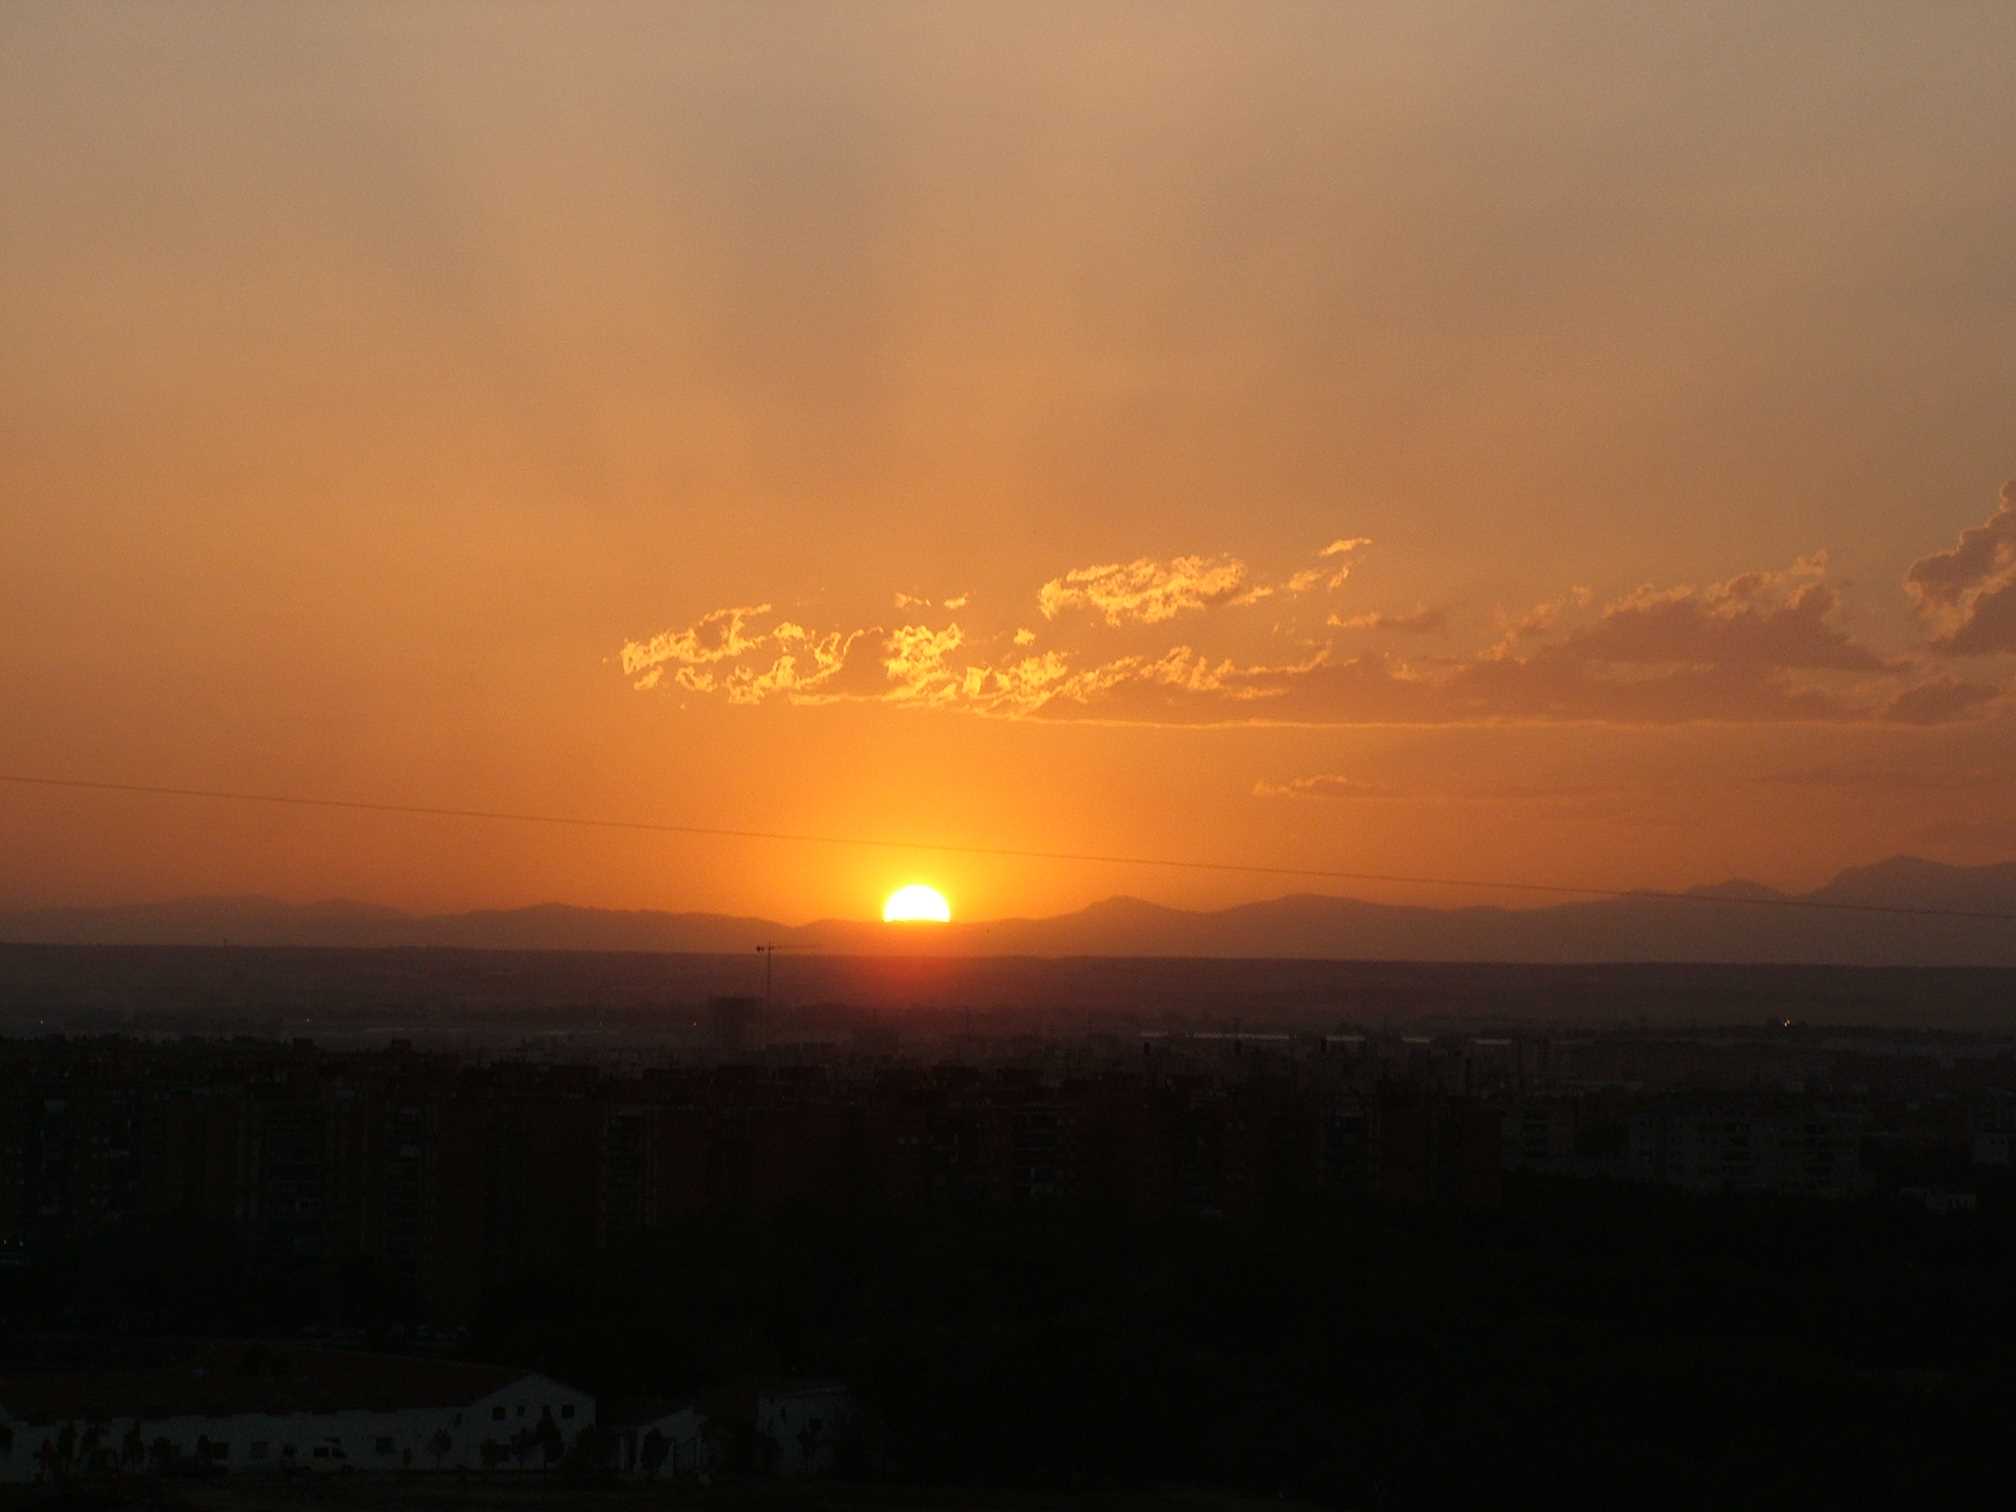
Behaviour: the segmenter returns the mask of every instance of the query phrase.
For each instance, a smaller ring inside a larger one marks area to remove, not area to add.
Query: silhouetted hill
[[[2016,966],[2016,924],[2005,918],[1948,918],[1852,911],[1856,908],[1926,908],[1962,913],[2016,916],[2016,863],[1967,868],[1900,856],[1843,872],[1810,895],[1790,895],[1748,880],[1697,888],[1682,899],[1637,895],[1527,909],[1488,907],[1433,909],[1303,893],[1214,911],[1190,911],[1119,896],[1062,916],[900,927],[831,918],[800,926],[717,914],[603,910],[556,905],[426,916],[344,900],[298,905],[262,898],[212,898],[115,907],[0,912],[0,943],[406,947],[742,953],[762,944],[833,955],[1139,956],[1541,962],[1634,961]]]
[[[1768,902],[1784,900],[1792,896],[1770,886],[1747,879],[1734,879],[1718,884],[1698,886],[1687,890],[1690,896],[1713,899]]]
[[[1846,869],[1810,896],[1815,900],[1848,904],[1921,907],[1965,911],[2009,912],[2016,906],[2016,862],[1974,867],[1956,867],[1915,857],[1894,857],[1869,866]]]

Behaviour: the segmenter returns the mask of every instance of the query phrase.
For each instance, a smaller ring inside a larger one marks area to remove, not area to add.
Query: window
[[[382,1456],[390,1456],[395,1452],[393,1437],[380,1435],[375,1440],[375,1448],[377,1453]]]
[[[269,1441],[253,1441],[250,1446],[249,1455],[252,1460],[263,1460],[269,1457],[270,1445]]]
[[[525,1416],[526,1408],[524,1404],[520,1402],[516,1409],[516,1416],[521,1418]]]
[[[564,1419],[572,1419],[575,1415],[575,1405],[571,1403],[567,1403],[562,1405],[560,1416]]]
[[[493,1420],[500,1421],[506,1419],[506,1408],[502,1405],[493,1406],[492,1414]]]
[[[207,1444],[206,1451],[207,1457],[212,1460],[224,1460],[229,1458],[230,1452],[230,1446],[228,1442],[220,1441],[211,1441]]]

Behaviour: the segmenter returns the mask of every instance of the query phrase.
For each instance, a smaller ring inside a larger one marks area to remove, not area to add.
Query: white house
[[[20,1374],[0,1379],[0,1482],[36,1482],[76,1473],[202,1462],[228,1472],[470,1468],[531,1471],[557,1462],[596,1418],[593,1397],[546,1376],[485,1365],[301,1346],[256,1344],[206,1345],[192,1359],[140,1368]]]

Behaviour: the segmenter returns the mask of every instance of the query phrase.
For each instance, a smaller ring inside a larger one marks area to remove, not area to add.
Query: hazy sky
[[[15,2],[0,17],[0,771],[966,844],[1573,883],[1674,886],[1744,875],[1791,887],[1899,850],[1970,862],[2015,856],[2016,474],[2016,6],[1992,3],[1450,3],[104,6]],[[1281,892],[1279,880],[208,805],[0,787],[0,902],[70,902],[250,891],[440,908],[535,901],[865,916],[897,881],[935,880],[967,917],[1061,909],[1121,890],[1198,905]],[[1333,888],[1447,902],[1446,890]]]

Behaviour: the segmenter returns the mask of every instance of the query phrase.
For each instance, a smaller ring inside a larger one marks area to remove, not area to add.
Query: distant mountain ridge
[[[831,919],[793,927],[758,918],[691,912],[601,910],[558,904],[426,916],[345,899],[295,905],[264,897],[196,898],[149,904],[0,911],[0,944],[214,945],[746,953],[759,944],[841,955],[1131,956],[1532,962],[1712,962],[2016,967],[2016,924],[2007,919],[1936,917],[1842,911],[1848,906],[2016,915],[2016,862],[1963,868],[1907,856],[1842,871],[1811,894],[1787,894],[1748,880],[1695,888],[1683,899],[1638,894],[1519,910],[1487,906],[1438,909],[1302,893],[1208,912],[1179,909],[1119,896],[1061,916],[904,927]]]
[[[2016,914],[2016,864],[1966,868],[1903,857],[1845,871],[1813,894],[1793,895],[1745,881],[1691,889],[1689,902],[1640,895],[1517,911],[1493,907],[1433,909],[1303,893],[1214,911],[1180,910],[1129,897],[1107,899],[1071,914],[898,930],[866,921],[826,920],[800,926],[711,913],[603,910],[556,904],[427,916],[342,899],[298,906],[263,897],[177,900],[158,904],[0,913],[0,942],[419,947],[739,953],[761,943],[838,954],[1128,955],[1483,960],[1720,960],[1937,962],[1943,964],[2016,964],[2016,926],[1993,920],[1930,919],[1755,906],[1746,899]]]

